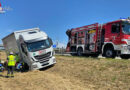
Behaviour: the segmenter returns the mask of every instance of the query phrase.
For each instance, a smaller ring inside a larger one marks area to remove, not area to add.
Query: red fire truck
[[[96,57],[100,54],[103,56],[111,58],[115,58],[116,56],[120,56],[121,58],[126,59],[130,58],[130,18],[126,19],[121,19],[114,21],[103,24],[102,25],[97,23],[80,27],[76,28],[72,28],[72,29],[66,31],[67,36],[68,34],[69,40],[69,41],[66,48],[66,51],[73,55],[77,55],[80,56],[84,54],[89,55]]]

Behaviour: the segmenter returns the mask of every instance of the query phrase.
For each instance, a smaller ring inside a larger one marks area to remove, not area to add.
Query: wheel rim
[[[78,50],[77,54],[78,52],[78,56],[81,56],[82,55],[82,51],[80,50]]]
[[[78,56],[81,56],[81,53],[82,52],[78,51]]]
[[[107,58],[108,57],[112,57],[113,53],[112,50],[107,50],[106,53]]]

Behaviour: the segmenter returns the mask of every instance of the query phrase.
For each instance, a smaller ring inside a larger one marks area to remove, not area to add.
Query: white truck
[[[3,43],[4,46],[7,53],[9,53],[11,51],[15,52],[13,53],[18,53],[20,57],[20,61],[25,63],[26,67],[26,69],[31,70],[39,69],[52,65],[56,63],[56,61],[54,55],[53,57],[54,53],[52,45],[53,44],[52,41],[45,32],[42,31],[38,28],[31,28],[33,29],[28,29],[24,30],[16,31],[10,34],[2,39]]]

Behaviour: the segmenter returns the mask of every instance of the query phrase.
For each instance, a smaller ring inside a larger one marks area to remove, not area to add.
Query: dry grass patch
[[[27,72],[25,73],[15,73],[15,77],[14,78],[10,78],[0,77],[0,90],[130,90],[130,60],[125,60],[105,59],[80,57],[64,56],[56,56],[57,62],[57,64],[52,67],[48,68],[44,70],[39,71],[39,70]],[[3,75],[5,76],[7,72],[4,72]]]
[[[70,81],[72,82],[83,87],[89,88],[92,89],[99,89],[101,90],[108,89],[112,90],[110,89],[116,90],[114,89],[125,90],[129,90],[130,88],[130,60],[123,60],[107,59],[91,58],[81,57],[63,56],[56,56],[57,62],[57,63],[54,68],[52,68],[47,72],[58,74],[64,77],[65,78],[72,80]]]

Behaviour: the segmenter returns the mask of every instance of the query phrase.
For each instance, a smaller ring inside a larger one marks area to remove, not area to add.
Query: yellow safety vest
[[[9,55],[8,58],[8,66],[15,66],[15,56],[13,55]]]

